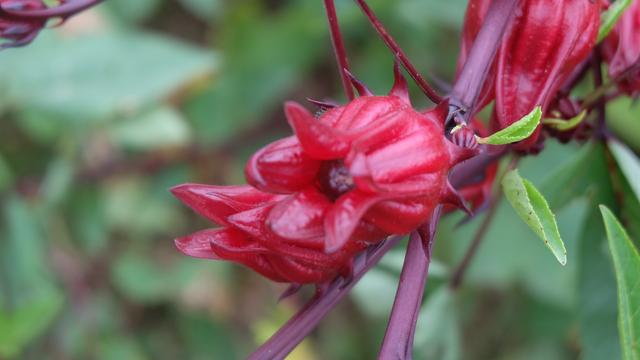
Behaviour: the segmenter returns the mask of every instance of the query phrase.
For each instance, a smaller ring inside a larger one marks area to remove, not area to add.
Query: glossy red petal
[[[218,260],[221,259],[211,249],[210,244],[212,239],[217,236],[217,234],[225,229],[209,229],[207,230],[203,230],[187,236],[175,239],[174,243],[177,249],[184,254],[188,256],[197,258]]]
[[[172,188],[171,192],[180,200],[199,214],[216,223],[223,225],[228,225],[226,218],[232,214],[250,209],[276,199],[276,195],[260,191],[250,186],[220,186],[196,184],[182,184]]]
[[[349,144],[340,133],[326,124],[316,119],[310,112],[300,105],[294,102],[287,102],[285,105],[285,114],[290,125],[293,129],[302,147],[307,155],[315,159],[326,160],[337,159],[345,156],[349,150]]]
[[[312,159],[306,154],[298,141],[295,137],[290,137],[277,141],[265,147],[252,156],[248,162],[245,171],[246,176],[249,183],[259,189],[267,192],[276,193],[292,193],[308,186],[313,182],[320,166],[320,161]]]
[[[599,28],[600,10],[599,1],[589,1],[525,0],[514,22],[498,53],[496,81],[496,102],[495,111],[500,127],[504,128],[523,117],[539,105],[546,111],[557,90],[571,74],[575,67],[586,58],[594,46]],[[535,144],[540,133],[539,128],[528,139],[516,145],[516,149],[525,150]]]
[[[366,214],[364,218],[374,225],[390,234],[402,234],[407,233],[415,229],[420,225],[427,221],[434,209],[438,200],[430,197],[424,197],[422,198],[415,198],[404,200],[389,200],[380,202],[371,208]]]
[[[314,188],[308,188],[279,202],[270,212],[267,219],[267,225],[276,236],[286,239],[289,244],[316,249],[323,249],[324,245],[324,230],[323,223],[324,215],[331,204],[327,197]]]
[[[382,197],[368,194],[355,190],[349,192],[338,199],[334,205],[329,209],[325,217],[324,228],[325,226],[325,251],[328,253],[333,253],[343,248],[347,243],[354,232],[366,211],[371,207],[383,199]]]

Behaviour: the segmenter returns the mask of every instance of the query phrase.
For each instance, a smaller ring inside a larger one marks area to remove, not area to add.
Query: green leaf
[[[26,345],[43,332],[51,323],[57,313],[61,310],[63,303],[63,297],[57,290],[52,290],[45,293],[31,301],[22,304],[14,311],[9,312],[0,308],[0,357],[12,358],[20,354]]]
[[[528,138],[535,130],[541,121],[542,113],[541,107],[537,106],[536,108],[519,120],[515,122],[508,127],[501,130],[485,138],[479,138],[478,142],[482,144],[501,145],[514,143]]]
[[[502,182],[503,190],[508,200],[517,213],[521,218],[544,242],[546,246],[550,249],[562,266],[566,265],[567,255],[565,247],[560,235],[555,217],[541,193],[537,190],[533,184],[521,177],[516,169],[509,172],[504,177]]]
[[[597,40],[598,43],[605,39],[606,37],[613,28],[626,9],[632,4],[632,0],[617,0],[611,4],[607,10],[601,16],[601,24]]]
[[[461,329],[458,317],[459,310],[456,306],[456,298],[449,286],[445,284],[430,294],[428,299],[419,314],[415,337],[415,351],[419,354],[418,358],[427,359],[435,359],[454,360],[462,358],[462,338]]]
[[[186,122],[179,112],[168,106],[163,106],[142,114],[134,118],[113,122],[108,130],[111,140],[122,147],[134,150],[151,150],[164,147],[185,145],[191,140],[191,132]]]
[[[2,154],[0,154],[0,192],[8,188],[12,185],[13,181],[13,175],[11,170],[9,166],[2,156]]]
[[[637,199],[640,200],[640,177],[640,160],[627,146],[617,141],[611,140],[607,143],[622,172],[626,178]]]
[[[640,359],[640,305],[640,255],[620,223],[607,207],[601,205],[600,208],[605,225],[616,274],[618,290],[618,324],[621,336],[622,353],[625,360],[636,360]]]
[[[130,116],[165,98],[187,84],[212,72],[216,64],[216,57],[211,53],[161,36],[139,32],[117,32],[113,31],[72,37],[54,37],[55,33],[43,33],[36,42],[21,51],[5,52],[0,59],[0,82],[5,88],[0,102],[21,108],[36,109],[72,123],[83,123],[108,119],[112,117]]]
[[[576,127],[586,118],[587,113],[586,109],[576,116],[568,120],[551,118],[544,119],[542,122],[545,125],[555,129],[559,131],[566,131],[574,129]]]

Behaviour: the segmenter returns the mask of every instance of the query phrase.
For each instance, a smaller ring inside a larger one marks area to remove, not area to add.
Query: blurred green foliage
[[[59,28],[45,31],[30,47],[0,52],[0,359],[234,359],[244,357],[300,307],[308,292],[277,304],[282,285],[272,284],[239,266],[183,258],[173,247],[172,238],[210,226],[172,199],[167,189],[181,181],[226,184],[243,181],[242,170],[248,154],[274,138],[289,133],[280,108],[285,99],[342,98],[320,1],[111,0]],[[416,341],[417,359],[613,359],[619,356],[615,284],[597,204],[604,203],[623,214],[622,221],[636,240],[640,228],[638,199],[632,196],[628,180],[617,170],[605,148],[549,143],[543,155],[522,160],[521,173],[540,187],[556,212],[569,255],[568,265],[563,269],[504,202],[470,269],[463,288],[454,292],[447,287],[448,276],[463,254],[481,218],[459,227],[460,215],[448,216],[441,225]],[[381,340],[403,260],[402,248],[395,249],[355,289],[352,297],[327,317],[318,331],[291,355],[292,359],[374,359]],[[453,78],[458,36],[466,0],[374,0],[370,3],[425,76],[447,82]],[[354,73],[379,94],[390,88],[392,58],[351,1],[339,0],[337,4]],[[625,131],[639,125],[640,109],[618,102],[611,114],[613,126],[632,147],[640,150],[640,131]],[[416,107],[429,105],[413,86]],[[628,200],[620,204],[613,190]]]

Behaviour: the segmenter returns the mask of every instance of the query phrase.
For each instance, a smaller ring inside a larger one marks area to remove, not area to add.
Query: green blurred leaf
[[[148,18],[165,2],[162,0],[138,0],[134,1],[126,0],[109,0],[102,6],[114,13],[114,20],[120,21],[125,20],[129,22],[137,22]]]
[[[605,12],[601,14],[601,23],[598,35],[597,41],[598,43],[604,40],[609,33],[614,27],[617,22],[624,12],[631,4],[634,0],[618,0],[613,2]]]
[[[579,271],[578,276],[578,302],[577,311],[580,329],[580,339],[582,351],[582,358],[586,360],[617,359],[621,357],[618,334],[615,277],[610,257],[606,249],[606,235],[598,205],[605,204],[610,207],[614,207],[616,202],[609,174],[609,166],[604,146],[600,144],[593,144],[590,148],[582,167],[576,167],[573,176],[581,178],[577,184],[589,184],[587,196],[589,200],[588,211],[579,239],[577,250]],[[573,193],[574,188],[562,186],[561,190]]]
[[[629,360],[636,360],[640,358],[640,255],[621,224],[606,206],[601,205],[600,207],[607,234],[615,268],[618,288],[618,324],[621,336],[623,358]]]
[[[500,145],[511,144],[526,139],[533,133],[540,123],[542,115],[542,111],[540,106],[537,106],[536,108],[519,120],[505,128],[485,138],[479,138],[478,142],[482,144]]]
[[[607,126],[626,144],[636,151],[640,151],[640,121],[636,121],[640,116],[640,108],[639,104],[629,97],[623,96],[615,100],[607,103]]]
[[[148,359],[144,354],[143,350],[133,337],[122,335],[124,336],[116,336],[101,340],[99,345],[98,356],[98,360],[120,360],[124,359],[131,360],[141,360]]]
[[[176,296],[189,282],[196,274],[199,268],[199,264],[187,258],[183,258],[168,265],[155,260],[150,254],[142,255],[131,252],[121,255],[116,261],[112,270],[112,280],[119,290],[129,298],[137,302],[147,304],[155,304],[164,302]]]
[[[637,199],[640,200],[640,160],[630,149],[620,142],[611,140],[607,143],[622,172],[628,181],[629,184]]]
[[[290,2],[274,15],[266,16],[264,10],[254,2],[233,2],[225,13],[223,31],[219,34],[225,53],[220,74],[210,88],[187,103],[186,111],[196,128],[196,134],[200,140],[212,143],[228,141],[233,136],[265,120],[265,115],[274,110],[281,114],[280,105],[297,84],[301,83],[305,75],[330,49],[326,28],[326,22],[322,16],[318,16],[323,10],[321,3],[310,1],[298,1]],[[287,125],[283,117],[279,124]]]
[[[516,169],[509,172],[505,175],[502,181],[503,190],[508,200],[520,217],[543,241],[562,265],[566,265],[567,256],[565,247],[560,235],[555,217],[541,193],[537,190],[533,184],[521,177]]]
[[[216,63],[213,54],[161,36],[132,31],[85,34],[81,36],[58,38],[51,32],[43,33],[35,43],[20,51],[4,53],[0,60],[0,82],[5,88],[4,101],[16,106],[38,109],[78,123],[105,119],[112,116],[135,113],[149,104],[164,98],[186,83],[213,70]],[[46,58],[46,64],[41,61]]]
[[[223,4],[222,0],[180,0],[181,4],[187,8],[193,15],[198,17],[204,20],[209,20],[214,14],[219,13],[222,9]]]
[[[431,294],[422,308],[419,314],[414,343],[415,351],[420,354],[419,358],[426,359],[432,359],[453,360],[462,358],[462,336],[460,326],[458,322],[458,310],[455,301],[455,296],[448,285],[444,285]]]
[[[23,303],[13,311],[9,311],[0,307],[0,356],[8,358],[12,358],[20,354],[27,345],[44,331],[51,323],[57,313],[61,310],[63,303],[63,296],[57,291],[51,291],[42,294],[38,297],[29,302]]]
[[[179,112],[172,108],[167,106],[163,106],[142,114],[134,118],[113,122],[109,127],[108,132],[112,141],[122,147],[134,150],[151,150],[166,147],[184,145],[188,144],[191,138],[190,129]]]
[[[573,129],[581,123],[586,117],[587,113],[586,109],[576,116],[570,119],[566,120],[564,119],[548,118],[543,119],[542,122],[545,126],[548,126],[556,130],[561,131],[567,131]]]
[[[11,170],[9,166],[6,162],[1,154],[0,155],[0,193],[11,186],[13,182],[13,175]]]

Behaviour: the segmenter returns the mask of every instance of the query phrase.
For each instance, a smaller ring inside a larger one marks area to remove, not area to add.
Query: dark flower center
[[[325,161],[321,166],[318,179],[318,184],[320,191],[326,195],[330,199],[334,201],[342,195],[354,188],[354,182],[347,168],[342,160],[336,160],[332,161]]]

